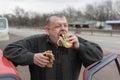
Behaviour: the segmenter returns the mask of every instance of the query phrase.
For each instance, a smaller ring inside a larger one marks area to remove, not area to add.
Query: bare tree
[[[114,5],[114,14],[116,17],[116,19],[120,19],[120,0],[117,0]]]
[[[113,8],[113,4],[111,0],[106,0],[108,1],[104,1],[103,3],[96,5],[93,6],[92,4],[88,4],[86,7],[86,9],[85,13],[86,17],[88,17],[90,19],[101,20],[99,21],[110,20],[115,19],[114,11]]]
[[[113,19],[113,10],[112,6],[113,4],[111,0],[109,0],[105,2],[104,5],[104,11],[106,18],[106,19],[111,20]]]
[[[105,1],[100,4],[98,3],[99,4],[93,3],[95,4],[90,4],[86,5],[86,9],[84,11],[86,12],[82,13],[81,9],[76,9],[70,6],[63,10],[58,12],[59,11],[47,14],[42,14],[34,12],[25,12],[24,9],[20,8],[21,7],[16,7],[14,11],[14,14],[7,14],[3,16],[6,16],[8,18],[9,22],[10,25],[15,26],[20,26],[35,27],[43,27],[45,23],[45,21],[48,15],[57,13],[58,14],[63,14],[67,17],[68,21],[83,20],[98,20],[100,21],[120,19],[120,0],[116,0],[115,4],[112,4],[114,3],[110,0],[107,0]]]
[[[88,4],[86,7],[85,14],[87,18],[91,20],[94,19],[95,19],[95,12],[96,14],[94,6],[92,4]]]

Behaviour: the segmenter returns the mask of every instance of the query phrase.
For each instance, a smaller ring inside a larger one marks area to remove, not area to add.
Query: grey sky
[[[0,0],[0,14],[9,13],[14,13],[14,9],[17,7],[23,8],[25,11],[30,11],[42,13],[47,13],[55,11],[59,11],[64,9],[68,7],[69,6],[74,7],[76,9],[84,9],[86,4],[95,3],[95,2],[99,1],[101,2],[106,0]]]

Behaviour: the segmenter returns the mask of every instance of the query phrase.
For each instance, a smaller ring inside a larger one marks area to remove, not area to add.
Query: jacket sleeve
[[[33,60],[34,52],[33,53],[35,46],[36,48],[35,44],[38,43],[34,41],[36,40],[30,39],[22,39],[24,40],[20,40],[10,44],[5,48],[3,52],[5,57],[6,57],[10,60],[12,61],[15,66],[20,65],[29,65],[33,64]]]
[[[79,54],[78,54],[80,59],[82,60],[84,66],[86,67],[93,63],[102,59],[103,57],[103,52],[100,46],[97,44],[84,39],[78,37],[80,44],[80,46],[78,50]]]

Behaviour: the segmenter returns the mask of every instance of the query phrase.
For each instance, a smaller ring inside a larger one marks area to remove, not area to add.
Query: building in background
[[[97,21],[76,21],[68,23],[69,27],[78,28],[96,28],[96,25]]]
[[[120,20],[106,20],[105,22],[106,24],[111,26],[113,30],[120,30]]]

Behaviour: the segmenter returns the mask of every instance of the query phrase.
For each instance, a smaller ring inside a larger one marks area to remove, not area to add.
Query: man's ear
[[[49,36],[49,26],[45,26],[45,31]]]

